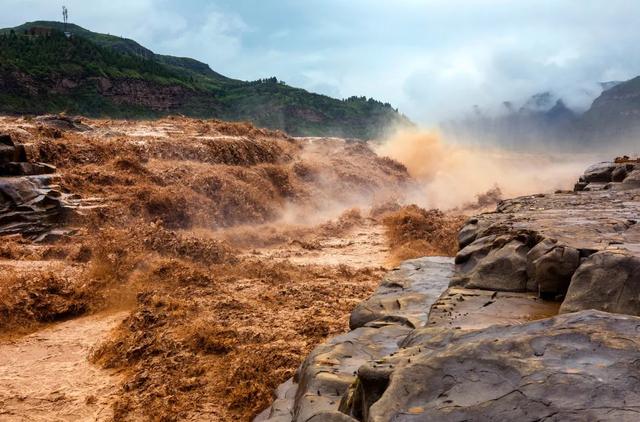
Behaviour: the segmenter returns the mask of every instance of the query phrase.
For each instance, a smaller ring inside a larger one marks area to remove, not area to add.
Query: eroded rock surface
[[[294,379],[279,387],[276,402],[255,421],[283,422],[288,421],[316,421],[345,420],[346,416],[341,419],[335,414],[343,398],[354,381],[358,368],[369,361],[382,358],[398,350],[399,344],[414,328],[426,320],[426,311],[447,287],[453,268],[452,259],[435,257],[408,261],[387,275],[376,294],[357,308],[352,315],[350,325],[355,329],[348,333],[334,338],[327,343],[316,348],[300,367]]]
[[[82,122],[82,119],[78,117],[74,117],[63,115],[43,115],[35,118],[35,122],[45,127],[56,129],[74,131],[83,132],[93,130],[90,126]]]
[[[556,315],[560,304],[556,302],[543,300],[533,293],[517,292],[501,292],[488,290],[470,289],[453,287],[446,290],[431,308],[428,314],[429,318],[426,327],[433,328],[441,328],[458,330],[481,329],[494,325],[506,325],[521,324]]]
[[[361,420],[380,422],[395,421],[584,421],[637,421],[640,414],[640,368],[637,364],[640,351],[640,339],[637,334],[640,318],[592,311],[584,311],[520,325],[500,326],[470,332],[425,330],[413,336],[400,353],[360,370],[361,384],[388,385],[378,399],[368,407],[359,408],[354,405],[364,401],[356,399],[349,410]],[[369,387],[355,395],[369,395],[375,388]]]
[[[612,162],[603,162],[590,166],[579,179],[575,186],[575,191],[583,191],[613,189],[631,189],[640,187],[640,163],[637,159],[633,160],[626,156],[617,158]]]
[[[585,309],[596,309],[609,312],[636,315],[640,315],[640,257],[626,252],[617,251],[613,252],[603,251],[592,255],[583,262],[573,276],[569,290],[560,310],[564,313],[579,311]]]
[[[451,259],[433,257],[428,259],[406,261],[396,270],[389,272],[383,279],[378,289],[371,298],[357,306],[352,313],[350,319],[350,328],[353,330],[374,321],[386,321],[397,322],[415,328],[425,324],[428,315],[424,312],[445,289],[452,272]]]
[[[637,224],[640,213],[640,185],[635,188],[561,193],[529,196],[507,200],[500,203],[496,212],[483,214],[468,221],[460,233],[459,240],[461,249],[456,258],[456,274],[452,285],[470,288],[493,289],[503,291],[531,291],[551,299],[556,298],[561,300],[569,288],[573,276],[588,257],[599,251],[618,252],[634,255],[640,254],[640,228]],[[601,166],[586,172],[585,180],[601,180],[603,172]]]
[[[57,184],[58,180],[55,174],[56,168],[51,165],[31,160],[38,155],[29,144],[16,144],[8,134],[0,134],[0,235],[20,234],[27,238],[39,241],[54,240],[68,233],[58,227],[66,221],[72,210],[77,209],[81,204],[79,197],[63,192]]]

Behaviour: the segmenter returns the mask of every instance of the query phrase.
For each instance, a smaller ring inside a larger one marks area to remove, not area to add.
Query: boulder
[[[625,252],[603,251],[592,255],[585,260],[573,275],[566,297],[560,308],[560,313],[566,313],[589,309],[595,309],[609,312],[636,315],[640,315],[640,257]]]
[[[623,184],[628,185],[630,185],[634,187],[640,187],[640,170],[634,170],[629,173],[628,174],[623,181]]]
[[[67,116],[63,115],[44,115],[42,116],[38,116],[33,120],[39,123],[46,127],[54,129],[63,130],[82,132],[89,131],[93,129],[91,127],[83,123],[80,118]]]
[[[468,220],[458,234],[458,241],[459,249],[463,249],[477,239],[478,232],[479,228],[478,223],[478,219],[474,218]]]
[[[615,168],[612,173],[612,181],[615,182],[622,182],[627,176],[628,172],[632,171],[633,169],[633,165],[627,165],[629,164],[625,165],[620,165]]]
[[[580,254],[578,250],[564,245],[559,245],[556,240],[549,239],[545,239],[533,247],[527,255],[527,273],[528,277],[527,290],[532,291],[538,291],[541,297],[553,298],[558,295],[564,295],[568,289],[572,276],[580,264]]]
[[[371,422],[438,421],[637,421],[640,401],[640,338],[637,332],[640,318],[593,311],[585,311],[519,325],[490,327],[484,330],[467,332],[463,331],[423,329],[421,335],[415,335],[399,353],[359,370],[359,390],[353,398],[348,412],[352,415],[367,415],[363,419]]]
[[[504,291],[526,291],[527,285],[527,254],[530,248],[522,240],[505,236],[488,236],[477,240],[462,250],[456,257],[456,272],[450,286],[462,286],[467,288],[484,289]]]
[[[617,165],[612,162],[602,162],[591,166],[585,170],[584,174],[581,181],[589,183],[607,183],[612,181],[612,172],[616,169]]]

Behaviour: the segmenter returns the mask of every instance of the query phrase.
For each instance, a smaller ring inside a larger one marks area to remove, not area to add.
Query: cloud
[[[249,29],[245,22],[238,15],[229,15],[216,11],[209,11],[195,27],[192,23],[186,24],[179,30],[170,32],[158,37],[156,44],[159,51],[165,54],[179,55],[197,58],[206,61],[215,69],[226,68],[225,64],[242,51],[242,34]]]
[[[274,0],[258,2],[251,0],[111,0],[66,0],[73,21],[90,29],[130,37],[159,53],[193,57],[210,64],[213,69],[233,77],[249,80],[272,76],[303,88],[337,96],[365,95],[390,102],[415,120],[428,125],[471,109],[474,104],[498,106],[504,100],[518,101],[538,92],[552,90],[565,97],[569,104],[584,107],[596,96],[599,81],[627,79],[640,74],[640,55],[635,54],[640,10],[633,0],[537,0],[349,0]],[[60,5],[49,0],[0,0],[3,9],[0,26],[14,26],[28,20],[59,19]]]

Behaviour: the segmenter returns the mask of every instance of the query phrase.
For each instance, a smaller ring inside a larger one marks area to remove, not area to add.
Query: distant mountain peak
[[[549,110],[555,105],[559,98],[555,94],[550,91],[544,91],[546,92],[537,93],[531,96],[523,105],[520,110],[522,112],[544,112]]]

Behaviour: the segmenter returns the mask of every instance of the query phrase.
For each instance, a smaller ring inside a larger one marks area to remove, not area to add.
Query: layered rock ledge
[[[626,156],[610,163],[602,163],[588,169],[576,185],[575,191],[522,197],[500,203],[495,211],[469,219],[459,233],[460,250],[454,261],[446,258],[425,258],[404,263],[386,276],[376,294],[353,311],[350,322],[351,331],[320,346],[304,361],[294,378],[279,388],[275,403],[255,420],[262,421],[462,421],[466,420],[571,421],[640,421],[640,229],[637,224],[640,213],[640,184],[634,181],[640,165]]]
[[[60,187],[55,165],[39,162],[39,149],[34,145],[15,142],[9,134],[0,134],[0,235],[20,235],[35,241],[46,241],[58,239],[72,232],[61,228],[73,211],[86,207],[96,206],[90,202],[82,201],[79,196],[63,191]],[[62,120],[45,115],[47,125],[59,122],[74,122],[70,119]]]

